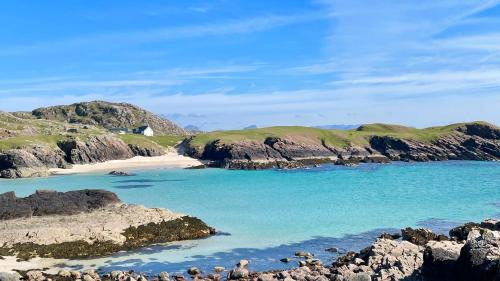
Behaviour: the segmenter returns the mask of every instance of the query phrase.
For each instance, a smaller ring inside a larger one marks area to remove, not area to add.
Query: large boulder
[[[461,249],[464,245],[453,241],[431,241],[427,243],[424,253],[424,259],[423,272],[427,281],[439,281],[454,280],[456,269],[456,262],[459,258]]]
[[[483,281],[500,280],[500,232],[484,229],[481,231],[474,229],[469,234],[467,241],[461,250],[460,256],[456,263],[457,273],[455,281],[468,281],[472,280],[477,281]]]

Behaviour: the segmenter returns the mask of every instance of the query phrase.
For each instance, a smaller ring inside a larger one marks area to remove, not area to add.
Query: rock
[[[307,266],[307,262],[302,260],[298,261],[298,263],[299,267],[303,267]]]
[[[158,276],[159,281],[169,281],[170,279],[169,273],[167,272],[161,272]]]
[[[358,273],[355,273],[348,276],[347,277],[345,280],[346,281],[372,281],[371,276],[366,273],[362,272]]]
[[[123,279],[121,278],[125,275],[124,274],[122,271],[116,270],[118,271],[112,271],[110,274],[111,278],[115,280],[119,279]]]
[[[467,223],[462,226],[459,226],[451,229],[449,232],[450,237],[452,237],[460,241],[466,240],[469,233],[472,229],[477,228],[481,225],[479,224],[471,222],[469,223]]]
[[[488,229],[494,231],[500,231],[500,220],[494,219],[488,219],[482,222],[481,221],[480,227],[486,229]]]
[[[172,276],[175,281],[186,281],[186,278],[181,274],[177,274],[177,273]]]
[[[161,156],[166,154],[165,149],[159,146],[157,147],[145,147],[134,144],[129,144],[129,147],[134,155],[138,156],[149,157]]]
[[[408,241],[412,243],[420,246],[424,246],[430,241],[436,240],[440,241],[447,240],[449,239],[445,236],[443,235],[438,235],[434,234],[431,230],[425,229],[417,229],[407,228],[401,230],[402,234],[402,239]]]
[[[194,267],[191,267],[191,268],[187,270],[187,273],[192,276],[200,275],[201,273],[201,272],[198,268]]]
[[[271,281],[275,280],[275,279],[272,274],[264,273],[263,274],[259,274],[259,276],[257,278],[258,281]]]
[[[475,280],[481,281],[486,280],[500,280],[500,233],[497,231],[493,231],[486,229],[484,229],[482,234],[479,230],[474,230],[470,232],[467,241],[461,250],[460,255],[456,263],[457,272],[456,281]]]
[[[311,253],[303,251],[298,251],[300,252],[296,252],[295,255],[297,257],[301,257],[305,258],[308,257],[312,257],[313,255]]]
[[[243,267],[237,267],[230,271],[228,278],[232,280],[246,278],[248,278],[249,274],[249,270]]]
[[[221,273],[225,271],[225,268],[220,266],[216,266],[215,268],[214,266],[214,272],[219,273]]]
[[[54,106],[36,109],[31,112],[32,115],[39,118],[64,122],[76,123],[88,125],[98,125],[108,129],[119,128],[134,128],[148,124],[154,131],[155,135],[185,135],[186,131],[172,122],[136,106],[125,103],[114,103],[102,101],[92,101],[90,102],[82,102],[70,105]]]
[[[81,277],[81,273],[78,271],[70,271],[71,277],[74,279],[80,279]]]
[[[361,251],[358,255],[354,253],[348,253],[347,256],[341,257],[332,266],[332,276],[337,280],[343,280],[349,276],[363,269],[370,276],[375,280],[387,281],[392,280],[408,280],[406,278],[419,276],[423,261],[423,248],[406,241],[399,242],[387,239],[379,239],[371,246]],[[355,261],[359,258],[363,260],[366,265],[356,265]]]
[[[118,176],[132,176],[132,175],[126,172],[122,171],[112,171],[108,173],[109,175]]]
[[[391,234],[385,232],[383,233],[377,238],[382,239],[386,239],[395,240],[401,238],[401,234],[397,233]]]
[[[19,281],[21,277],[17,272],[12,273],[4,272],[0,272],[0,281]]]
[[[121,202],[114,193],[103,190],[83,190],[64,192],[49,191],[43,190],[38,190],[33,194],[24,198],[17,198],[14,192],[0,194],[0,220],[4,220],[23,217],[55,215],[70,215],[89,211],[104,207],[113,204]]]
[[[86,273],[83,277],[83,281],[98,281],[96,280],[91,276],[87,274]],[[130,279],[129,281],[131,281]]]
[[[29,281],[44,281],[46,279],[43,274],[42,271],[36,270],[31,270],[33,271],[29,271],[26,273],[26,277],[27,277]]]
[[[423,258],[424,258],[423,273],[427,281],[433,281],[454,280],[456,269],[456,262],[459,258],[461,249],[464,245],[453,241],[430,241],[426,246]]]
[[[355,258],[354,260],[354,264],[358,265],[358,266],[363,264],[365,263],[364,260],[363,260],[359,258]]]
[[[48,171],[47,166],[32,154],[28,151],[20,149],[14,149],[1,153],[0,154],[0,178],[18,178],[39,177],[48,176]]]
[[[60,270],[57,275],[64,278],[69,277],[71,277],[71,273],[69,271],[65,270]]]
[[[243,268],[248,266],[249,265],[249,261],[244,259],[243,259],[239,261],[238,266],[239,267]]]
[[[120,139],[105,135],[103,136],[91,136],[88,140],[84,142],[76,138],[71,138],[59,141],[57,144],[60,149],[65,153],[67,162],[74,164],[89,164],[113,160],[128,159],[135,156],[130,147]]]
[[[325,251],[333,253],[338,253],[339,251],[340,250],[336,247],[333,247],[325,249]]]

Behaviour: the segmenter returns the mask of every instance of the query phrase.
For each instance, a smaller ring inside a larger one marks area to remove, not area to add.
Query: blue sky
[[[95,99],[130,102],[167,117],[183,125],[193,124],[207,130],[240,128],[245,126],[351,124],[380,122],[404,124],[419,127],[483,119],[500,125],[500,1],[441,0],[403,1],[352,0],[292,1],[247,1],[231,0],[209,1],[133,1],[123,0],[91,1],[83,0],[15,1],[0,1],[0,109],[6,111],[29,110],[42,106]]]

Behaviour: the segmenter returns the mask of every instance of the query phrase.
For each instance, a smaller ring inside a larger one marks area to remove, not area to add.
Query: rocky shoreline
[[[13,192],[0,194],[0,256],[15,256],[21,260],[28,260],[35,257],[63,259],[74,258],[86,258],[104,256],[125,250],[131,250],[154,244],[185,240],[204,238],[214,234],[215,230],[197,218],[175,213],[165,209],[155,208],[146,208],[142,206],[123,204],[114,193],[102,190],[80,190],[63,193],[52,191],[39,191],[25,198],[17,198]]]
[[[374,280],[381,281],[393,281],[397,280],[414,281],[484,281],[500,280],[500,221],[491,219],[478,223],[470,223],[451,229],[448,236],[435,234],[426,229],[403,229],[400,234],[390,234],[384,233],[373,244],[357,253],[348,252],[329,265],[325,265],[312,254],[305,252],[298,252],[294,254],[299,260],[297,267],[288,270],[272,270],[264,272],[252,272],[249,260],[243,260],[231,270],[215,266],[212,272],[202,272],[195,267],[187,269],[184,274],[176,273],[171,275],[166,272],[154,275],[130,271],[115,271],[103,273],[89,270],[83,272],[62,270],[55,274],[47,274],[39,270],[0,275],[0,280],[28,280],[32,281],[83,280],[88,281],[111,280],[144,281],[148,280],[169,281],[184,281],[190,279],[202,281],[236,280],[247,281],[366,281]],[[289,262],[292,260],[284,257],[283,262]],[[336,251],[335,247],[328,251]]]
[[[419,162],[430,161],[459,160],[480,160],[491,161],[500,160],[500,128],[484,123],[468,123],[456,128],[450,133],[429,141],[425,141],[408,138],[397,137],[390,134],[375,134],[368,137],[368,144],[364,146],[333,146],[319,139],[301,137],[292,135],[284,137],[267,137],[262,142],[253,140],[245,140],[230,142],[216,139],[201,146],[195,144],[194,137],[183,141],[184,149],[189,156],[210,162],[209,166],[233,169],[244,169],[295,168],[326,163],[332,163],[340,165],[354,165],[360,163],[387,163],[393,161],[415,161]],[[363,130],[362,126],[358,130]]]

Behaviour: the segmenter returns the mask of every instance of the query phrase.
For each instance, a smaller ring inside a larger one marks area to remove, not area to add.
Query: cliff
[[[324,130],[314,128],[296,127],[275,127],[253,130],[218,132],[197,135],[186,140],[183,145],[187,154],[196,158],[212,161],[213,166],[238,169],[257,169],[277,167],[286,168],[322,163],[352,164],[363,162],[414,161],[462,160],[500,160],[500,128],[484,122],[474,122],[424,129],[418,129],[394,125],[374,124],[361,126],[354,130],[346,131]]]
[[[143,146],[136,144],[127,144],[122,140],[109,135],[102,135],[100,136],[91,136],[84,140],[72,137],[63,138],[57,142],[55,147],[39,145],[29,147],[7,150],[0,153],[0,178],[21,178],[47,176],[49,168],[67,168],[74,164],[90,164],[112,160],[127,159],[136,156],[159,156],[166,153],[160,146]]]

